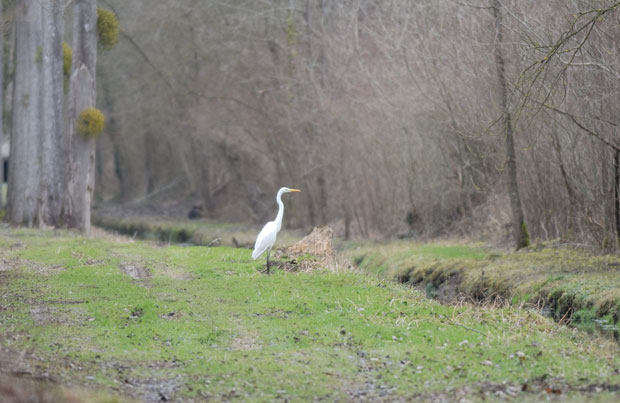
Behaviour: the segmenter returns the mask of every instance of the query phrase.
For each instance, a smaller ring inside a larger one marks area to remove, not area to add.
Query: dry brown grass
[[[334,230],[331,226],[315,227],[312,233],[290,246],[278,251],[279,257],[289,260],[279,264],[281,268],[290,271],[310,271],[320,269],[327,269],[334,272],[350,270],[352,266],[344,257],[335,251],[333,243]]]

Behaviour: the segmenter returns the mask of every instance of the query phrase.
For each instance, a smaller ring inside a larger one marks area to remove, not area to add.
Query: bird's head
[[[278,193],[278,197],[285,193],[294,192],[301,192],[301,191],[297,189],[293,189],[285,187],[283,187],[279,189]]]

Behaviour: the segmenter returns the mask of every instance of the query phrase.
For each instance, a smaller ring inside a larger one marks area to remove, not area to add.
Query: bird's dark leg
[[[266,260],[267,266],[267,273],[269,276],[270,272],[270,265],[269,258],[270,250],[268,250],[267,253],[267,262]]]

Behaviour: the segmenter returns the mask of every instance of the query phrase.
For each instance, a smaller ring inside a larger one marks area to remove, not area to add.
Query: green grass
[[[0,273],[0,344],[12,350],[33,352],[40,360],[39,367],[66,382],[146,399],[158,385],[169,385],[173,398],[254,401],[323,399],[327,400],[432,399],[438,396],[479,398],[490,385],[538,385],[538,391],[549,383],[570,392],[592,384],[620,385],[620,360],[615,343],[590,337],[526,310],[440,305],[414,289],[359,272],[277,272],[269,277],[258,272],[264,262],[251,260],[249,249],[164,246],[143,242],[121,242],[109,239],[87,239],[64,232],[0,229],[0,258],[8,267]],[[473,261],[484,261],[486,251],[431,246],[422,247],[421,252],[454,260],[463,253]],[[142,279],[134,279],[120,269],[128,266],[140,268]]]
[[[476,262],[488,259],[489,253],[480,245],[466,245],[439,243],[433,243],[417,244],[405,241],[391,241],[383,243],[353,242],[344,245],[345,252],[353,261],[356,265],[369,272],[391,279],[396,279],[406,273],[418,262],[436,262],[441,261],[455,263],[461,261]]]
[[[168,243],[188,243],[209,246],[217,245],[236,246],[252,246],[256,236],[262,227],[243,223],[232,223],[203,219],[197,220],[164,218],[149,216],[133,216],[121,218],[96,214],[93,217],[93,224],[105,229],[139,239],[153,240]],[[278,236],[279,243],[291,243],[301,239],[302,235],[299,231],[283,229]]]
[[[400,241],[379,246],[371,244],[349,245],[346,252],[365,271],[410,284],[421,285],[432,293],[451,281],[456,284],[456,292],[478,300],[500,298],[516,305],[527,303],[548,306],[557,320],[572,321],[574,313],[581,312],[574,318],[574,322],[587,328],[594,328],[592,320],[601,319],[617,324],[620,313],[620,277],[617,272],[620,267],[620,255],[594,255],[572,247],[556,243],[538,244],[517,252],[505,252],[489,249],[476,244],[472,245],[462,244],[454,245],[447,243],[421,244]]]

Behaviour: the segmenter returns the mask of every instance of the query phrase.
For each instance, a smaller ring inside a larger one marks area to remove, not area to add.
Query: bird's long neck
[[[278,232],[280,231],[283,218],[284,207],[281,198],[282,193],[278,192],[277,197],[277,201],[279,208],[276,219],[275,220],[277,233]]]

